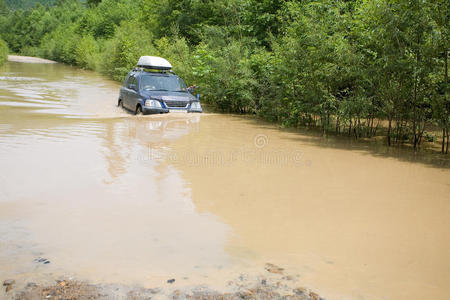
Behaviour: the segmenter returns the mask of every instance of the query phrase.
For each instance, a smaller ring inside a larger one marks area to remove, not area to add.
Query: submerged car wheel
[[[135,112],[136,115],[141,115],[142,113],[142,107],[139,105],[138,105]]]

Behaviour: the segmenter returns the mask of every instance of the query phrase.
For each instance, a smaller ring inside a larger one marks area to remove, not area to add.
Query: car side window
[[[134,78],[130,75],[127,80],[126,85],[126,87],[129,87],[131,85],[132,81],[132,78]]]
[[[127,83],[127,87],[130,88],[132,87],[130,86],[133,86],[133,90],[137,90],[137,82],[135,77],[134,76],[130,76]]]
[[[128,81],[130,77],[130,75],[128,74],[123,82],[123,86],[126,87],[128,86]]]

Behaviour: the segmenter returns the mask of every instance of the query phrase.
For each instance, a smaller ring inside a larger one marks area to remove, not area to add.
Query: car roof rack
[[[165,70],[155,69],[140,67],[135,67],[131,70],[134,72],[141,72],[154,73],[167,74],[169,73],[175,75],[177,74],[172,70]]]
[[[146,69],[165,70],[170,70],[172,69],[172,65],[165,59],[160,57],[152,56],[141,56],[139,60],[138,59],[137,67],[141,67]]]

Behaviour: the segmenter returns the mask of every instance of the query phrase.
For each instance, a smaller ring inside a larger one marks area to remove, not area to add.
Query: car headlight
[[[200,102],[194,102],[192,103],[191,104],[190,109],[198,110],[202,109],[201,108]]]
[[[152,100],[150,99],[145,101],[145,106],[150,107],[156,108],[160,108],[162,107],[160,102],[156,100]]]

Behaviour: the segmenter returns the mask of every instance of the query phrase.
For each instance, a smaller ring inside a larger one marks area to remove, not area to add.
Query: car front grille
[[[168,101],[166,99],[165,103],[168,108],[183,108],[187,107],[188,103],[189,102],[183,101],[174,101],[176,100]]]

